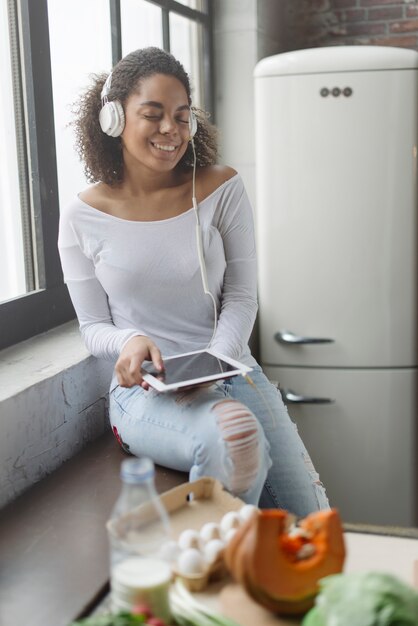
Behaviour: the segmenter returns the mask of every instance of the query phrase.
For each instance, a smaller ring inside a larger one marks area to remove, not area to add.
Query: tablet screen
[[[207,352],[201,352],[194,354],[184,355],[164,360],[164,366],[165,368],[163,372],[157,372],[152,363],[143,366],[144,369],[166,385],[178,384],[187,381],[194,380],[228,372],[237,371],[237,367]]]

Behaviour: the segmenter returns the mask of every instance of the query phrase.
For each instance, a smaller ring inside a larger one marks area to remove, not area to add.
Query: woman
[[[283,507],[299,515],[328,506],[325,492],[277,390],[271,385],[250,353],[248,342],[256,314],[256,261],[251,208],[241,178],[233,168],[215,165],[217,153],[215,131],[201,111],[192,112],[189,79],[180,62],[156,47],[133,52],[119,62],[109,77],[99,76],[81,99],[76,120],[77,145],[89,181],[96,184],[82,192],[61,215],[59,245],[64,274],[87,347],[93,355],[116,362],[110,390],[110,421],[121,447],[135,455],[147,455],[161,465],[188,472],[192,481],[203,475],[213,476],[244,501],[266,507]],[[208,386],[160,394],[142,380],[141,365],[147,359],[162,371],[164,357],[208,347],[253,367],[251,386],[240,376]],[[204,292],[195,233],[196,215],[191,202],[196,195],[210,296]]]

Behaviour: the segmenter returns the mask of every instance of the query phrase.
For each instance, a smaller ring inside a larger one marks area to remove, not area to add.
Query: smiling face
[[[141,81],[138,90],[129,96],[124,106],[125,114],[125,127],[121,136],[122,140],[124,162],[126,167],[133,167],[144,166],[154,171],[166,172],[173,169],[181,159],[186,151],[189,139],[189,106],[187,94],[183,85],[177,78],[168,75],[156,74]]]

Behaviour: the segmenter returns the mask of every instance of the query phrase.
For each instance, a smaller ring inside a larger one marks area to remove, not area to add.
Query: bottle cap
[[[147,481],[155,476],[154,462],[149,458],[145,457],[133,458],[124,460],[121,465],[120,477],[123,481],[129,483],[139,483]]]

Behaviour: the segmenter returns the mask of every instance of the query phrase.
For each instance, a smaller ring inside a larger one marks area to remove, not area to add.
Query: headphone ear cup
[[[110,102],[106,102],[102,108],[99,115],[99,120],[100,126],[103,132],[112,137],[119,137],[123,131],[125,124],[125,117],[122,105],[118,100],[115,100]]]
[[[197,125],[198,127],[197,119],[193,111],[190,111],[189,122],[189,131],[190,139],[192,139],[195,135],[197,131]]]

